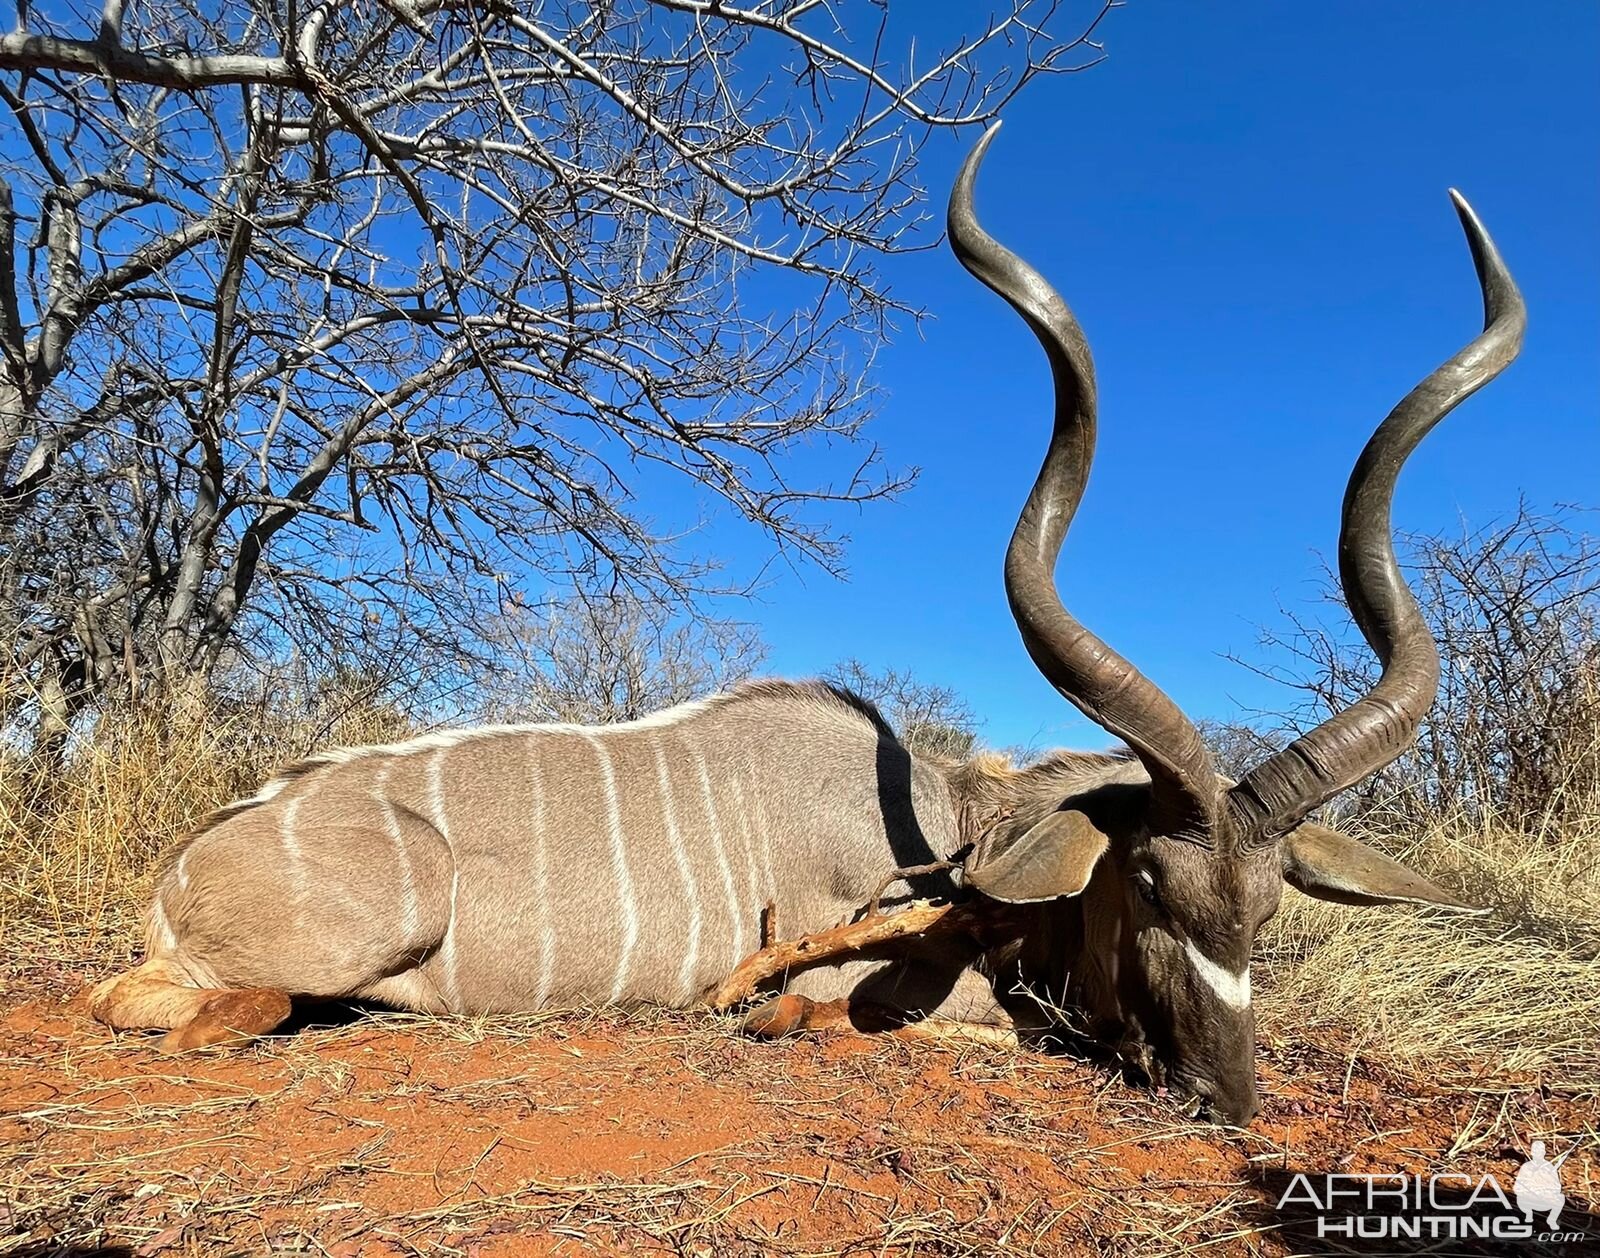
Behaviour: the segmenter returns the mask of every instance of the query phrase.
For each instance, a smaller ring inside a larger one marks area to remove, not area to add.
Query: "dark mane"
[[[956,808],[963,836],[970,841],[1002,817],[1045,810],[1072,796],[1118,784],[1115,789],[1148,791],[1148,780],[1139,762],[1126,747],[1104,752],[1054,750],[1028,765],[1017,767],[1008,755],[984,752],[964,762],[941,765]]]
[[[825,706],[841,708],[866,719],[881,737],[897,741],[898,735],[874,703],[846,687],[821,679],[794,681],[779,679],[764,679],[740,684],[723,698],[730,704],[750,700],[772,698],[799,698]]]

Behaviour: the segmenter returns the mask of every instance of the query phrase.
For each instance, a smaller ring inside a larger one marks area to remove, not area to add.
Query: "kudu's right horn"
[[[1499,375],[1520,351],[1526,324],[1526,306],[1497,249],[1472,208],[1457,191],[1450,193],[1466,234],[1482,289],[1485,317],[1483,333],[1413,389],[1379,426],[1357,460],[1344,497],[1339,553],[1341,584],[1353,618],[1382,665],[1381,677],[1369,693],[1251,770],[1229,794],[1234,832],[1247,847],[1277,839],[1333,795],[1390,763],[1410,745],[1436,693],[1440,667],[1437,649],[1417,603],[1402,576],[1392,544],[1391,506],[1399,470],[1419,443],[1458,404]]]

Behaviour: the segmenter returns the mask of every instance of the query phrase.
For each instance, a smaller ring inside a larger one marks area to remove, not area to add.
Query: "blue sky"
[[[1371,429],[1418,379],[1477,332],[1481,315],[1471,262],[1444,191],[1461,187],[1495,236],[1530,304],[1530,333],[1520,362],[1439,428],[1408,466],[1395,507],[1399,526],[1430,531],[1487,522],[1514,509],[1520,493],[1536,505],[1600,500],[1600,66],[1600,6],[1572,1],[1509,8],[1480,2],[1311,5],[1242,0],[1223,6],[1135,0],[1102,27],[1109,58],[1089,73],[1037,81],[1011,108],[981,176],[978,207],[989,230],[1038,265],[1076,309],[1098,358],[1102,436],[1093,478],[1058,574],[1071,609],[1166,688],[1192,715],[1224,718],[1283,703],[1284,694],[1223,656],[1254,653],[1258,626],[1283,626],[1279,606],[1309,607],[1319,554],[1332,554],[1345,476]],[[848,518],[850,580],[779,569],[747,615],[763,628],[774,674],[813,674],[846,654],[957,687],[975,707],[989,743],[1099,745],[1106,740],[1040,680],[1020,648],[999,584],[1001,553],[1049,432],[1050,390],[1042,354],[1021,324],[941,249],[889,263],[895,294],[933,316],[920,331],[906,328],[877,365],[886,398],[872,432],[892,462],[920,466],[921,482],[900,500]],[[925,179],[939,204],[972,135],[938,137],[925,153]],[[744,532],[726,536],[730,558],[761,543]]]

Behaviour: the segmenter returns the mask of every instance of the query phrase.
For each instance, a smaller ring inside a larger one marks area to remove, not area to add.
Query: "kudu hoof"
[[[739,1025],[744,1034],[763,1039],[777,1039],[807,1029],[809,1020],[815,1008],[815,1003],[807,997],[793,994],[784,994],[765,1001],[746,1014]]]
[[[174,1054],[217,1045],[246,1043],[273,1030],[288,1019],[291,1008],[289,997],[281,990],[256,988],[220,992],[208,998],[194,1016],[162,1037],[157,1046],[161,1052]]]

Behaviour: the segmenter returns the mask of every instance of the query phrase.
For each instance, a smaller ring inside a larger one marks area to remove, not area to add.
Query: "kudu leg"
[[[887,1032],[899,1038],[923,1041],[975,1043],[1017,1049],[1023,1043],[1018,1026],[971,1022],[935,1016],[913,1019],[884,1006],[848,1000],[815,1001],[797,994],[784,994],[761,1003],[744,1016],[739,1027],[745,1033],[761,1039],[776,1039],[804,1032],[843,1030],[868,1033]]]
[[[839,1030],[874,1032],[903,1030],[909,1026],[904,1015],[887,1006],[848,997],[821,1001],[793,993],[785,993],[761,1003],[746,1014],[739,1025],[742,1032],[759,1038],[775,1039],[801,1032]]]
[[[792,971],[901,940],[968,935],[975,940],[1005,936],[1015,927],[1004,907],[991,904],[934,904],[919,901],[898,912],[884,914],[877,904],[887,882],[879,888],[861,919],[785,942],[764,939],[764,947],[747,958],[707,996],[711,1008],[722,1011],[752,997],[763,983]],[[740,1022],[741,1031],[759,1038],[774,1039],[806,1031],[845,1030],[894,1033],[897,1037],[938,1041],[960,1040],[1016,1047],[1019,1043],[1018,1027],[944,1017],[931,1010],[928,1016],[911,1016],[889,1004],[853,998],[817,1001],[793,992],[773,996],[750,1009]],[[916,871],[899,870],[891,878]]]
[[[271,1032],[288,1019],[291,1009],[289,997],[282,991],[266,988],[204,991],[206,999],[192,1017],[163,1036],[158,1046],[162,1051],[175,1053],[215,1045],[244,1043]]]
[[[875,895],[862,918],[787,941],[770,942],[741,961],[723,981],[706,993],[705,1000],[712,1009],[722,1013],[753,997],[766,982],[832,959],[846,957],[904,940],[925,940],[938,937],[966,936],[984,948],[1016,936],[1019,926],[1015,912],[1009,906],[989,901],[944,904],[918,900],[895,912],[881,912]],[[897,870],[897,877],[916,870]]]
[[[831,1029],[858,1029],[851,1020],[848,1000],[816,1001],[804,996],[790,993],[773,997],[750,1010],[740,1022],[740,1031],[761,1039],[776,1039],[801,1032]]]
[[[169,960],[156,957],[129,972],[98,984],[90,993],[89,1006],[93,1018],[115,1029],[167,1029],[158,1046],[162,1051],[177,1052],[217,1044],[242,1042],[268,1033],[287,1020],[291,1008],[288,994],[271,988],[198,988],[187,982],[182,970]]]

